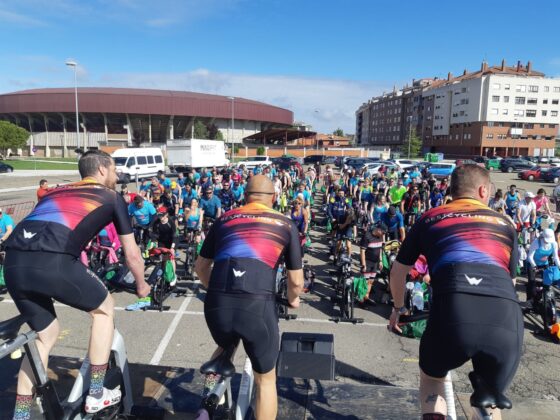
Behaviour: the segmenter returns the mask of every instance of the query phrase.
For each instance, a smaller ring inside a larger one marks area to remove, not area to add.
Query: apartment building
[[[490,67],[484,62],[479,71],[464,74],[455,78],[449,77],[444,84],[423,91],[424,102],[433,104],[431,111],[424,107],[424,125],[422,133],[424,150],[435,151],[450,155],[490,155],[497,154],[502,156],[517,155],[553,156],[555,149],[555,139],[558,135],[560,103],[560,79],[546,78],[543,73],[534,71],[530,62],[525,66],[518,62],[517,66],[509,67],[503,60],[501,66]]]
[[[373,98],[361,106],[356,113],[356,144],[360,146],[378,146],[378,145],[395,147],[403,144],[412,129],[421,135],[423,126],[423,90],[439,80],[436,79],[413,80],[412,86],[406,86],[398,91],[395,87],[392,92]]]
[[[455,77],[449,72],[447,79],[423,79],[416,81],[410,86],[372,99],[360,107],[356,113],[356,137],[358,145],[398,146],[404,143],[410,131],[415,130],[423,138],[423,151],[440,152],[450,156],[489,155],[497,154],[502,156],[519,155],[552,156],[555,150],[555,140],[558,135],[560,120],[560,79],[547,78],[542,72],[535,71],[529,61],[526,66],[519,62],[514,66],[507,66],[505,60],[498,66],[488,66],[484,61],[479,70],[472,72],[465,71],[459,76]]]

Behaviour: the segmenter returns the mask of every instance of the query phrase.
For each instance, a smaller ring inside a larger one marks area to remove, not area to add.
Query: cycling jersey
[[[184,206],[189,207],[190,207],[191,203],[193,199],[198,199],[198,196],[195,190],[193,189],[189,192],[185,189],[183,193],[183,200]]]
[[[521,223],[530,223],[531,221],[531,217],[533,212],[536,211],[536,206],[533,200],[528,203],[524,200],[519,203],[518,211],[519,209],[519,220],[517,220]]]
[[[119,235],[129,235],[132,231],[124,199],[114,191],[90,179],[85,179],[79,182],[59,187],[53,190],[43,198],[26,218],[18,224],[8,239],[6,245],[8,249],[14,249],[22,251],[40,251],[69,254],[79,258],[81,251],[94,236],[106,225],[113,222]]]
[[[144,227],[148,226],[156,213],[154,205],[148,201],[144,200],[142,208],[138,208],[133,202],[128,207],[128,214],[134,218],[136,224]]]
[[[346,211],[346,209],[348,206],[345,199],[336,200],[328,206],[328,215],[333,218],[336,222],[340,223],[344,223]]]
[[[239,201],[242,197],[244,193],[244,188],[240,185],[237,187],[233,186],[231,189],[232,192],[236,201]]]
[[[506,198],[505,201],[508,209],[510,209],[514,208],[516,204],[520,201],[517,193],[511,194],[509,192],[506,194]]]
[[[235,198],[231,190],[227,190],[223,189],[219,191],[218,196],[220,200],[222,208],[226,211],[230,210],[232,207],[234,203]]]
[[[270,209],[264,205],[256,203],[251,203],[245,206],[232,210],[218,220],[211,228],[204,242],[200,255],[205,258],[212,259],[214,263],[209,284],[209,292],[230,293],[242,293],[255,295],[269,295],[272,299],[276,285],[276,272],[282,256],[284,256],[287,270],[296,270],[302,268],[301,246],[297,229],[290,219],[280,213]]]
[[[558,255],[558,244],[555,242],[550,243],[546,243],[540,236],[532,242],[528,252],[527,253],[527,260],[532,267],[539,267],[548,266],[549,257],[552,257],[556,266],[560,268],[560,259]]]
[[[200,209],[198,208],[195,215],[191,214],[189,214],[188,219],[187,217],[186,224],[187,228],[194,229],[200,226]]]
[[[361,240],[360,244],[360,248],[365,250],[365,255],[366,261],[369,265],[373,265],[381,261],[381,252],[383,244],[383,238],[375,237],[369,229],[364,234]]]
[[[404,195],[407,191],[406,187],[402,186],[395,186],[390,188],[389,193],[390,200],[392,204],[396,204],[400,203]]]
[[[205,216],[212,218],[216,218],[218,208],[221,208],[222,206],[220,199],[214,195],[210,198],[203,197],[200,201],[200,209],[204,210]]]
[[[15,225],[12,218],[7,214],[1,214],[0,217],[0,238],[7,233],[7,229],[10,225],[13,229]]]
[[[471,199],[457,199],[448,204],[429,210],[413,225],[400,250],[397,260],[404,265],[412,265],[421,253],[426,256],[430,270],[434,295],[456,292],[493,296],[517,301],[517,296],[511,280],[516,274],[518,258],[516,231],[510,221],[504,216],[492,210],[477,200]]]

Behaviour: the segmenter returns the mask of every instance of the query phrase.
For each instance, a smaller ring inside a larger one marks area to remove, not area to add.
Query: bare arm
[[[13,230],[13,226],[11,225],[7,225],[6,229],[6,233],[0,238],[0,241],[4,241],[5,240],[9,237]]]
[[[287,270],[288,278],[288,283],[287,287],[288,299],[290,306],[295,308],[299,307],[300,302],[299,295],[303,291],[304,281],[304,277],[302,268],[297,270]]]
[[[150,287],[144,279],[144,262],[139,249],[134,239],[133,233],[125,235],[118,235],[125,255],[126,264],[135,278],[137,291],[137,295],[140,297],[144,297],[148,295],[150,291]]]
[[[204,287],[208,289],[213,262],[213,260],[205,258],[199,255],[195,262],[195,271],[201,282]]]
[[[393,304],[395,308],[400,308],[404,306],[405,288],[406,276],[409,271],[411,266],[407,266],[395,261],[393,264],[390,275],[390,288],[393,299]],[[390,317],[389,326],[389,331],[396,331],[400,333],[401,331],[398,324],[400,314],[394,308],[393,310]]]

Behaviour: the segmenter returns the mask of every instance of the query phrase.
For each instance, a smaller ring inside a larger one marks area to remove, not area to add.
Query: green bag
[[[205,241],[200,241],[197,246],[196,251],[196,253],[197,257],[200,253],[201,247],[202,249],[203,243]]]
[[[329,233],[332,231],[332,225],[330,221],[331,220],[327,220],[326,230],[328,234]]]
[[[310,205],[313,206],[314,204],[314,199],[312,194],[310,197]]]
[[[4,276],[3,266],[0,266],[0,287],[5,287],[5,283]]]
[[[382,261],[383,269],[385,270],[389,270],[390,268],[389,260],[388,259],[387,254],[386,252],[382,252]]]
[[[357,300],[362,301],[363,301],[367,294],[368,288],[368,283],[364,276],[357,276],[359,277],[354,277],[353,282],[353,286],[355,295]]]
[[[415,338],[420,339],[425,331],[427,323],[427,320],[420,320],[407,324],[406,324],[401,327],[402,335],[411,338]]]
[[[176,278],[175,273],[173,269],[173,265],[169,259],[166,263],[164,273],[164,280],[168,283],[172,283]]]
[[[305,247],[309,248],[311,246],[311,242],[309,234],[306,234],[306,238]]]
[[[321,187],[321,192],[324,193],[326,193],[326,187],[324,186]]]

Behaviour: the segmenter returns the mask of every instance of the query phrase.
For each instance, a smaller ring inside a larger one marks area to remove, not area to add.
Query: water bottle
[[[422,287],[418,281],[414,286],[413,293],[413,306],[414,306],[420,311],[424,310],[424,305],[423,292]]]

